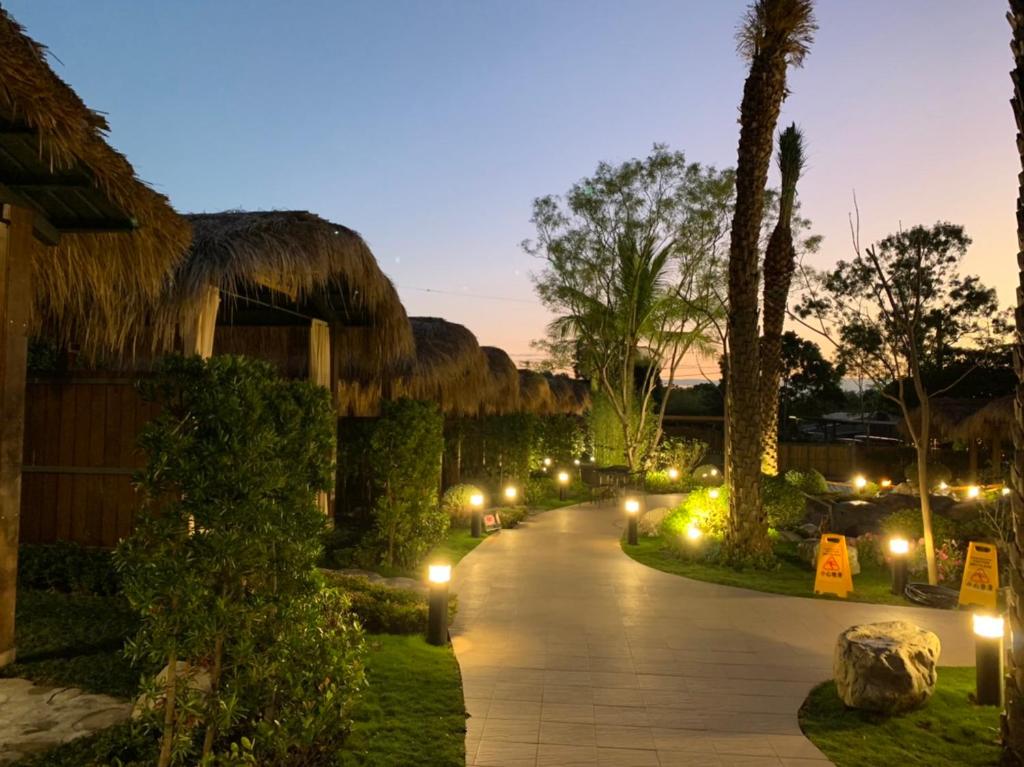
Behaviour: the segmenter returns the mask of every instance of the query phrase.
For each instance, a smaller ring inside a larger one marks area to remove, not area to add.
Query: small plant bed
[[[662,571],[693,579],[759,591],[793,596],[838,599],[831,595],[816,595],[813,590],[815,573],[798,555],[796,543],[777,541],[774,545],[776,567],[770,570],[754,569],[736,569],[726,565],[683,558],[664,537],[640,538],[637,546],[631,546],[623,540],[622,547],[625,553],[640,563]],[[891,575],[887,568],[864,564],[861,572],[853,577],[854,592],[849,595],[848,601],[914,606],[909,600],[891,593]]]
[[[410,767],[427,764],[438,767],[462,767],[464,763],[465,712],[459,668],[450,647],[431,647],[422,638],[413,636],[367,635],[366,686],[354,708],[351,734],[332,764],[341,767]],[[153,764],[158,742],[128,723],[110,728],[16,763],[16,767],[76,767],[122,763],[127,767]]]
[[[923,708],[902,715],[890,717],[846,708],[839,698],[833,681],[821,684],[811,692],[800,711],[800,724],[807,737],[838,767],[881,767],[891,765],[919,765],[931,767],[970,767],[999,764],[1000,740],[999,707],[979,707],[970,702],[976,684],[974,667],[940,667],[935,693]]]

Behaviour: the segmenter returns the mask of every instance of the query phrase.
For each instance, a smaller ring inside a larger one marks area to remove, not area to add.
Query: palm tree
[[[763,324],[760,350],[761,378],[762,452],[761,463],[764,474],[778,474],[779,389],[782,366],[782,334],[792,275],[794,271],[796,257],[791,226],[794,208],[797,182],[804,166],[803,136],[794,124],[780,133],[777,160],[781,175],[781,186],[778,219],[765,250],[763,298]]]
[[[771,551],[761,497],[760,469],[761,437],[758,293],[759,239],[762,223],[768,167],[770,163],[775,128],[786,91],[787,66],[800,64],[808,51],[816,27],[812,0],[756,0],[749,8],[738,35],[739,50],[751,63],[743,90],[736,176],[736,198],[731,233],[728,291],[729,378],[727,383],[730,407],[727,416],[730,519],[726,537],[727,553],[734,559],[741,560],[769,558]]]
[[[1015,542],[1010,547],[1010,595],[1008,606],[1011,634],[1015,638],[1021,637],[1024,626],[1024,595],[1021,590],[1024,579],[1024,561],[1020,548],[1024,539],[1024,422],[1024,367],[1022,361],[1021,335],[1024,330],[1024,241],[1024,173],[1019,178],[1019,188],[1016,213],[1019,252],[1017,258],[1020,270],[1016,317],[1017,343],[1015,362],[1019,379],[1016,394],[1016,424],[1013,430],[1014,452],[1011,501]],[[1008,672],[1006,676],[1006,712],[1004,716],[1004,744],[1006,751],[1004,764],[1024,764],[1024,657],[1019,646],[1014,644],[1008,654]],[[1018,129],[1017,145],[1024,170],[1024,0],[1010,0],[1010,11],[1008,17],[1012,30],[1011,48],[1014,58],[1014,68],[1011,73],[1014,89],[1011,102]]]

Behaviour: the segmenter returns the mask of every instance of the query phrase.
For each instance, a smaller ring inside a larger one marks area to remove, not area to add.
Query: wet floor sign
[[[814,593],[831,593],[843,598],[847,597],[848,593],[853,591],[847,546],[845,536],[832,534],[826,534],[821,537],[819,545],[816,574],[814,588]]]
[[[959,605],[977,605],[995,611],[998,589],[998,575],[997,554],[995,546],[989,544],[970,542],[959,596]]]

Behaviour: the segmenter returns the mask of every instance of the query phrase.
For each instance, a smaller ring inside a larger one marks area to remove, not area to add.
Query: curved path
[[[967,614],[777,596],[689,580],[645,567],[626,556],[619,547],[623,521],[617,507],[583,505],[542,513],[521,528],[492,536],[460,563],[453,578],[460,605],[451,635],[462,671],[467,708],[467,764],[479,767],[671,767],[677,765],[822,767],[830,763],[800,732],[796,712],[813,685],[830,677],[833,645],[838,632],[854,623],[905,618],[940,634],[943,665],[973,665],[973,647]],[[665,505],[651,497],[647,506]]]

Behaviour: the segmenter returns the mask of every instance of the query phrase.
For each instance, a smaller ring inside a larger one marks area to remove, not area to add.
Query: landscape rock
[[[665,519],[669,514],[671,509],[660,507],[649,510],[640,517],[637,523],[638,532],[641,536],[648,537],[656,537],[660,534],[661,526]]]
[[[867,533],[879,533],[881,529],[881,522],[892,512],[872,500],[860,499],[853,499],[839,502],[834,505],[831,512],[830,531],[850,537],[854,537]]]
[[[840,634],[835,649],[833,671],[838,695],[848,707],[889,714],[915,709],[924,704],[933,693],[937,679],[936,669],[941,648],[938,636],[905,620],[852,626]]]
[[[202,668],[194,669],[185,661],[178,661],[176,665],[176,676],[178,683],[177,689],[181,690],[180,683],[185,679],[187,689],[193,690],[203,693],[209,693],[211,689],[211,680],[209,672]],[[132,720],[140,717],[146,712],[155,708],[162,708],[164,701],[164,695],[160,694],[154,697],[144,693],[135,700],[131,713]],[[169,666],[165,665],[156,677],[156,689],[161,690],[165,688]]]

